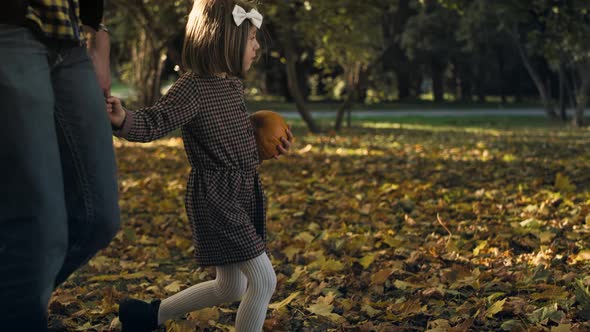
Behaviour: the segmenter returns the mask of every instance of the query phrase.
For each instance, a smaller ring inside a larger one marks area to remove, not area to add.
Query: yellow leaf
[[[400,246],[402,243],[402,241],[398,240],[392,236],[386,235],[384,235],[382,241],[386,244],[392,248],[396,248]]]
[[[289,283],[292,283],[296,281],[302,274],[305,270],[305,268],[300,266],[297,266],[295,270],[291,276],[288,280]]]
[[[535,293],[531,294],[531,298],[537,300],[550,300],[554,301],[561,300],[565,300],[570,294],[568,290],[559,286],[547,285],[545,290],[543,292]]]
[[[438,319],[431,321],[427,324],[429,329],[424,332],[447,332],[451,327],[449,321],[444,319]]]
[[[384,284],[387,279],[393,274],[393,270],[391,269],[383,269],[371,276],[371,284],[376,285],[380,285]]]
[[[552,326],[550,332],[568,332],[572,331],[572,324],[560,324],[557,326]]]
[[[326,271],[336,272],[340,271],[344,268],[344,264],[342,262],[332,259],[330,259],[325,262],[322,267],[322,270],[328,270]]]
[[[511,154],[505,154],[502,159],[503,159],[503,161],[507,162],[511,162],[517,159],[517,157],[515,155]]]
[[[550,243],[555,237],[556,235],[555,233],[548,231],[544,231],[537,234],[535,234],[539,239],[541,243],[546,244]]]
[[[367,304],[366,304],[361,307],[361,310],[365,312],[372,318],[381,313],[381,310],[374,309],[374,308]]]
[[[292,216],[296,218],[301,217],[305,215],[305,212],[301,211],[299,211],[292,214]]]
[[[305,147],[297,151],[299,152],[297,153],[304,154],[312,150],[313,146],[311,144],[307,144]]]
[[[88,265],[91,266],[97,270],[101,272],[105,272],[108,268],[112,266],[112,263],[108,257],[104,256],[96,256],[96,257],[89,261]]]
[[[301,240],[309,244],[310,243],[314,240],[315,237],[313,235],[308,232],[303,232],[294,238],[297,240]]]
[[[422,313],[427,309],[427,306],[422,306],[419,299],[414,299],[404,302],[391,304],[388,308],[391,312],[397,313],[403,317],[407,317]]]
[[[487,318],[491,318],[496,314],[503,310],[504,303],[506,302],[506,298],[503,299],[498,301],[497,301],[487,310],[486,315]]]
[[[375,259],[377,255],[377,253],[371,253],[366,255],[359,260],[359,262],[365,269],[369,267],[373,262]]]
[[[137,279],[141,278],[146,277],[146,273],[142,272],[137,272],[135,273],[129,274],[107,275],[101,275],[90,278],[89,281],[93,282],[96,281],[113,281],[121,279],[129,280],[133,279]]]
[[[359,210],[360,214],[365,215],[370,215],[371,209],[371,204],[366,204]]]
[[[537,228],[541,227],[543,223],[540,221],[534,218],[529,218],[525,220],[519,223],[521,227],[530,228]]]
[[[473,255],[478,256],[481,250],[485,248],[486,247],[488,243],[487,240],[484,240],[479,243],[476,248],[473,249]]]
[[[111,322],[109,326],[109,329],[112,330],[119,330],[121,327],[121,323],[118,317],[116,316]]]
[[[172,293],[176,293],[176,292],[180,291],[182,285],[180,282],[176,281],[173,282],[164,288],[167,291]]]
[[[201,322],[207,322],[211,320],[217,321],[218,320],[220,316],[218,308],[214,307],[212,308],[206,308],[199,310],[191,312],[188,316],[189,320],[195,320]]]
[[[330,292],[325,296],[318,298],[317,303],[326,304],[332,304],[335,298],[335,294],[334,292]]]
[[[590,249],[586,249],[581,251],[576,255],[574,255],[573,261],[576,262],[586,261],[590,261]]]
[[[87,331],[91,329],[92,328],[93,328],[92,324],[90,322],[86,322],[84,325],[80,326],[79,325],[76,329],[76,331]]]
[[[152,292],[156,293],[154,292],[159,292],[160,290],[159,286],[157,285],[152,285],[145,289],[148,291]]]
[[[571,183],[569,177],[566,176],[561,173],[557,173],[556,175],[555,182],[555,187],[559,190],[563,192],[570,192],[575,190],[576,186]]]
[[[235,327],[232,327],[234,326],[218,323],[216,323],[215,326],[216,327],[221,329],[222,331],[227,332],[235,332]]]
[[[337,314],[331,312],[333,308],[333,305],[326,304],[320,303],[315,304],[311,305],[306,309],[316,315],[325,317],[335,322],[342,323],[346,321],[343,317]]]
[[[583,317],[586,319],[590,319],[590,314],[585,314],[590,312],[590,290],[586,287],[581,279],[577,279],[574,285],[574,290],[576,299],[581,305],[584,313],[585,313]]]
[[[410,289],[414,288],[412,284],[405,282],[401,280],[395,280],[394,284],[396,288],[403,290]]]
[[[293,246],[289,246],[284,249],[283,248],[283,252],[289,261],[293,261],[295,255],[299,253],[302,250]]]
[[[309,306],[307,309],[308,310],[316,315],[327,316],[332,312],[334,306],[329,304],[320,303],[316,303]]]
[[[357,302],[350,299],[343,299],[340,301],[340,305],[344,311],[348,311],[352,310],[353,307],[355,307]]]
[[[291,303],[300,293],[301,292],[294,292],[286,298],[280,302],[276,302],[272,304],[269,305],[270,310],[271,309],[275,309],[276,310],[281,308]]]

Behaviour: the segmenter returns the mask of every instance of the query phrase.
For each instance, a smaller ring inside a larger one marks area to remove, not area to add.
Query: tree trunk
[[[165,59],[162,47],[155,47],[147,37],[150,32],[141,29],[139,37],[133,48],[132,55],[132,62],[137,66],[133,69],[135,74],[131,83],[132,87],[137,91],[137,100],[140,107],[153,104],[161,97],[160,88],[160,81]]]
[[[351,114],[353,103],[362,103],[366,96],[366,92],[368,85],[368,79],[370,71],[374,68],[381,62],[386,52],[384,52],[371,63],[368,65],[363,65],[360,61],[356,61],[351,65],[345,65],[344,75],[346,80],[346,88],[347,94],[344,102],[338,110],[335,125],[335,131],[341,130],[342,122],[345,110],[347,113],[347,125],[349,129],[351,126]]]
[[[485,103],[486,101],[486,97],[483,85],[483,80],[480,75],[481,75],[481,69],[477,69],[474,76],[475,79],[474,92],[477,98],[477,102],[481,103]]]
[[[516,81],[514,82],[518,82],[516,85],[515,83],[515,89],[514,93],[515,103],[521,103],[523,100],[523,94],[522,87],[520,83],[519,83],[522,80],[520,79],[522,75],[519,74],[515,76],[517,77],[512,76],[512,79]]]
[[[344,102],[338,110],[335,123],[334,131],[339,131],[342,126],[342,121],[346,110],[349,115],[352,108],[352,104],[353,104],[355,100],[355,96],[357,89],[357,85],[358,79],[356,79],[358,68],[358,63],[353,65],[346,65],[344,74],[346,81],[346,89],[347,93]],[[347,121],[350,122],[350,120]]]
[[[567,121],[567,107],[566,82],[567,78],[565,65],[563,61],[560,61],[559,70],[559,113],[561,121]]]
[[[385,56],[383,69],[387,72],[392,71],[395,73],[397,81],[397,97],[401,100],[406,99],[411,96],[412,75],[414,66],[413,67],[405,52],[401,47],[399,41],[400,35],[404,32],[404,27],[409,18],[416,13],[409,0],[399,0],[394,2],[396,3],[395,10],[390,10],[389,5],[390,2],[384,2],[383,12],[382,27],[383,35],[384,39],[389,46],[389,50]]]
[[[297,54],[294,48],[294,43],[291,36],[287,33],[284,33],[282,37],[282,42],[285,53],[287,78],[289,91],[296,105],[298,111],[312,133],[319,133],[319,129],[306,106],[303,95],[300,89],[296,65],[297,59]]]
[[[574,109],[577,107],[576,96],[575,94],[578,89],[578,87],[574,81],[575,80],[574,75],[575,77],[575,70],[570,70],[568,76],[568,71],[565,72],[566,76],[565,85],[566,90],[567,98],[569,102],[569,107],[570,107]]]
[[[367,97],[368,93],[367,93],[369,86],[369,70],[366,68],[361,67],[359,71],[358,82],[356,90],[356,94],[357,100],[355,100],[355,102],[360,103],[364,103]]]
[[[456,69],[459,83],[458,81],[459,96],[461,101],[468,103],[472,101],[472,87],[470,67],[469,63],[462,63],[456,60],[455,65]]]
[[[472,94],[472,86],[470,80],[467,76],[461,76],[460,88],[461,92],[461,101],[466,102],[472,102],[473,95]]]
[[[548,90],[542,80],[538,73],[532,65],[524,47],[517,32],[513,32],[511,35],[517,49],[520,57],[531,78],[536,86],[542,101],[546,113],[549,118],[553,119],[557,118]]]
[[[432,88],[435,102],[444,102],[444,72],[445,70],[444,65],[439,63],[434,59],[431,64]]]
[[[584,113],[585,109],[588,99],[588,95],[590,88],[590,64],[581,64],[577,66],[578,74],[580,78],[580,85],[578,90],[576,94],[576,98],[577,104],[574,119],[574,124],[576,127],[580,127],[584,125]]]
[[[411,84],[410,73],[405,69],[398,69],[400,70],[396,70],[397,84],[398,94],[398,99],[401,100],[407,99],[410,95],[410,88]]]
[[[496,54],[499,68],[500,84],[501,105],[506,105],[507,103],[507,98],[504,84],[506,80],[505,77],[505,60],[503,55],[502,48],[498,48]]]
[[[128,12],[132,21],[138,32],[138,37],[131,42],[131,63],[134,67],[130,69],[129,83],[135,90],[137,94],[136,99],[139,105],[137,106],[143,106],[153,104],[161,97],[160,87],[162,75],[166,58],[166,52],[167,46],[172,43],[168,40],[173,38],[173,35],[169,35],[164,29],[160,29],[158,25],[151,25],[153,18],[142,1],[112,0],[112,4],[116,10]],[[171,50],[175,47],[169,47]]]
[[[336,118],[334,130],[338,131],[342,128],[342,123],[345,111],[347,111],[350,119],[350,112],[352,108],[352,104],[353,94],[355,93],[348,93],[346,97],[345,101],[338,109]],[[350,124],[350,120],[349,118],[348,121]]]

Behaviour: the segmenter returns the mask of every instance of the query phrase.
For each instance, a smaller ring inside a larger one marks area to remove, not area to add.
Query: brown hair
[[[183,66],[198,76],[212,76],[221,72],[231,76],[244,77],[243,59],[250,29],[252,24],[248,19],[244,20],[240,27],[236,25],[233,19],[232,12],[235,5],[239,5],[248,11],[254,8],[253,2],[238,0],[195,0],[187,23],[182,55]]]

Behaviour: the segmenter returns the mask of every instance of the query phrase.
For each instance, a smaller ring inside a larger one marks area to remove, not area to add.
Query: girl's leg
[[[163,324],[166,320],[178,317],[189,312],[224,303],[238,301],[242,296],[246,290],[247,282],[246,277],[240,270],[237,263],[216,267],[216,279],[198,284],[180,292],[162,301],[159,308],[158,317],[158,324]]]
[[[269,302],[275,290],[276,284],[276,276],[271,263],[265,252],[258,257],[238,264],[239,268],[246,277],[248,282],[248,287],[238,310],[236,321],[236,332],[261,332],[263,326]]]
[[[122,331],[151,331],[169,319],[177,317],[192,311],[224,303],[236,301],[245,295],[239,307],[236,320],[236,332],[260,332],[264,322],[268,305],[276,286],[276,276],[269,259],[265,253],[257,258],[244,262],[216,267],[217,274],[215,280],[197,284],[162,301],[155,301],[151,303],[130,299],[124,301],[120,304],[119,317],[122,323]]]

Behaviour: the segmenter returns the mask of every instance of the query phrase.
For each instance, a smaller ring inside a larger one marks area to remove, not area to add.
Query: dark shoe
[[[161,300],[154,300],[150,303],[149,303],[134,299],[125,299],[119,303],[119,317],[122,327],[122,332],[150,332],[158,328],[158,313]]]

